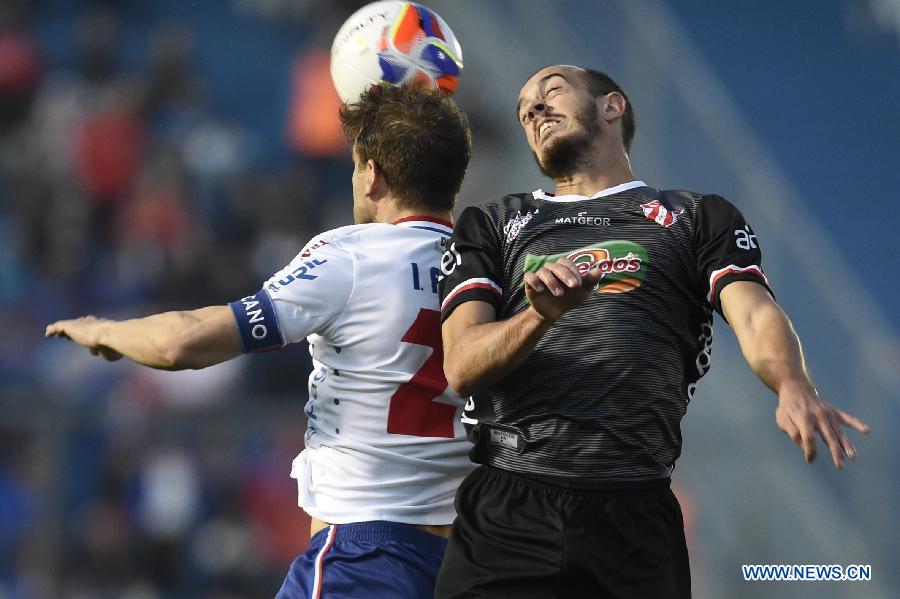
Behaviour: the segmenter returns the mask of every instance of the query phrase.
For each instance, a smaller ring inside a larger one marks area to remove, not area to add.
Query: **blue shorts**
[[[447,539],[420,530],[411,525],[384,521],[374,521],[348,524],[332,525],[320,531],[313,536],[306,552],[294,561],[276,599],[433,599],[435,583],[447,543]]]

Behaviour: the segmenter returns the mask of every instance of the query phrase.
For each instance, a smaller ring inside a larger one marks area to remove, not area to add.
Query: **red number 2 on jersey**
[[[433,401],[447,389],[448,383],[443,372],[443,353],[440,332],[440,316],[438,311],[422,308],[411,326],[400,341],[432,348],[432,353],[409,381],[400,385],[390,400],[387,424],[387,432],[393,434],[401,434],[425,437],[453,437],[453,422],[457,407]]]

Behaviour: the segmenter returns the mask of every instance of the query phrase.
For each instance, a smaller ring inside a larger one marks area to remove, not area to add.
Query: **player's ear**
[[[610,122],[624,115],[627,105],[627,101],[621,93],[615,92],[611,92],[597,99],[601,101],[600,109],[601,115],[606,121]]]
[[[382,171],[378,165],[374,160],[369,159],[366,164],[365,192],[366,196],[377,198],[384,194],[386,190],[386,181]]]

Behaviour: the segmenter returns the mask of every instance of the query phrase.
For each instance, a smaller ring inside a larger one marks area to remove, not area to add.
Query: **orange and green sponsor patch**
[[[546,264],[555,262],[561,258],[568,258],[574,262],[583,276],[592,268],[599,268],[603,275],[596,288],[599,293],[621,293],[631,291],[640,286],[645,276],[649,262],[647,251],[642,245],[626,240],[611,240],[569,252],[548,256],[526,255],[524,266],[524,272],[535,272]]]

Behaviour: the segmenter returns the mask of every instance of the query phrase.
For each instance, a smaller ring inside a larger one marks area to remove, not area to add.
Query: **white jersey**
[[[291,476],[298,480],[300,506],[312,516],[333,524],[375,520],[431,525],[450,524],[456,516],[452,501],[460,481],[473,467],[467,457],[469,448],[460,419],[463,402],[448,386],[443,374],[437,279],[439,261],[452,230],[449,223],[425,217],[412,217],[393,224],[370,224],[341,227],[314,238],[289,265],[266,282],[261,292],[233,303],[245,351],[270,350],[307,337],[315,366],[309,378],[306,447],[293,463]]]

